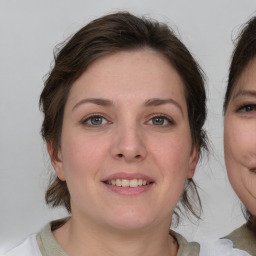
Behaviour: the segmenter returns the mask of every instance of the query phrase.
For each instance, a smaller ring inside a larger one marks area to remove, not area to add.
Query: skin
[[[193,177],[198,158],[198,150],[192,146],[192,142],[182,79],[166,58],[154,51],[149,49],[131,51],[124,51],[102,57],[94,62],[73,85],[65,106],[61,143],[58,159],[52,159],[53,165],[57,175],[62,180],[66,180],[71,196],[72,217],[64,226],[54,231],[55,238],[69,255],[136,255],[176,255],[178,247],[176,241],[169,235],[169,231],[173,210],[183,191],[186,179]],[[147,177],[151,183],[140,190],[125,188],[119,188],[103,183],[111,177],[126,176],[130,178],[140,176]],[[52,151],[51,142],[47,146],[51,156]]]
[[[238,80],[230,99],[225,116],[224,142],[226,166],[231,184],[236,193],[248,210],[256,217],[256,131],[256,64],[256,60],[254,59],[243,72]]]

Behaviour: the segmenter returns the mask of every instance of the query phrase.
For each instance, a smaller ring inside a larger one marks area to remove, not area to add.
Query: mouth
[[[132,172],[134,173],[126,172],[118,172],[120,173],[115,173],[107,177],[103,180],[102,181],[105,186],[111,191],[123,196],[134,196],[142,194],[150,190],[154,187],[155,181],[155,180],[148,176],[141,173]]]
[[[141,179],[114,179],[110,180],[104,181],[105,184],[120,187],[127,187],[134,188],[138,187],[151,185],[153,182],[147,180]]]

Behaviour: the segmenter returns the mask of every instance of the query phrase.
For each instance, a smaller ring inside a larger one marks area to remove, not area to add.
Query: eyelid
[[[165,118],[168,122],[169,125],[168,126],[170,125],[174,125],[175,123],[175,121],[168,115],[161,113],[154,113],[156,114],[152,114],[147,117],[147,122],[148,122],[154,118],[156,117],[160,117]],[[162,127],[166,127],[167,125],[162,125]],[[160,124],[159,127],[161,127]]]
[[[103,126],[111,123],[110,119],[109,121],[110,118],[106,117],[107,116],[101,113],[92,113],[90,114],[89,114],[82,118],[80,122],[83,125],[87,125],[89,127],[100,127],[100,126],[102,127]],[[91,118],[93,117],[100,117],[106,120],[107,122],[107,124],[98,125],[98,126],[96,125],[92,125],[85,123]]]
[[[256,103],[245,103],[247,104],[243,104],[239,105],[236,109],[236,112],[241,113],[247,113],[256,111]],[[247,110],[245,108],[248,107],[252,107],[253,109],[249,111],[245,111]]]

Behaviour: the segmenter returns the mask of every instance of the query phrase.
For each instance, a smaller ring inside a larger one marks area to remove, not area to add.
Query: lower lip
[[[142,194],[143,193],[147,191],[151,188],[152,188],[153,184],[154,183],[152,183],[148,185],[141,186],[135,187],[122,187],[111,185],[104,183],[103,183],[108,189],[112,191],[121,195],[125,195],[129,196]]]

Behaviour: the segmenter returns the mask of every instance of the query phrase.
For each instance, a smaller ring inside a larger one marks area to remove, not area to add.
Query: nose
[[[147,152],[142,132],[135,125],[133,126],[125,126],[119,127],[117,132],[114,136],[112,147],[111,152],[112,150],[112,156],[116,159],[122,159],[127,162],[140,161],[146,158]]]

